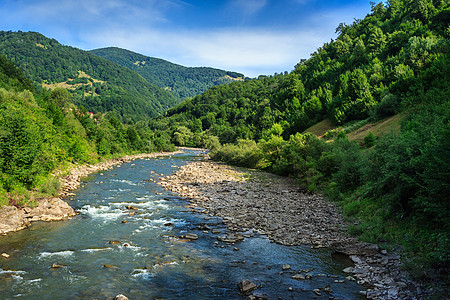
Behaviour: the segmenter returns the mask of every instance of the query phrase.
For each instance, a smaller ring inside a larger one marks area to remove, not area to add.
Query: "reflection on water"
[[[151,299],[155,298],[174,299],[243,299],[236,286],[237,282],[247,278],[260,286],[259,291],[267,294],[269,298],[298,299],[315,297],[313,290],[329,286],[332,291],[329,295],[322,290],[322,298],[327,299],[331,296],[337,299],[357,298],[361,287],[345,279],[342,269],[343,263],[333,258],[330,250],[312,250],[307,247],[288,247],[270,243],[266,238],[256,235],[234,245],[217,241],[217,236],[226,234],[227,230],[220,219],[185,211],[186,201],[165,191],[154,182],[160,177],[170,174],[176,170],[173,166],[180,166],[195,158],[192,153],[168,157],[134,161],[111,170],[89,176],[73,198],[68,201],[80,214],[71,220],[51,223],[35,223],[29,229],[0,238],[0,252],[12,255],[9,259],[0,257],[0,294],[3,299],[108,299],[120,293],[127,295],[131,299]],[[313,277],[307,280],[295,280],[290,277],[298,273],[309,274]],[[189,233],[198,235],[198,240],[190,241],[179,237]],[[290,264],[293,269],[282,271],[282,264]]]

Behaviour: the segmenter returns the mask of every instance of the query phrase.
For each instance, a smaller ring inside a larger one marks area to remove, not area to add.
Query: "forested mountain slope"
[[[392,1],[391,5],[386,7],[382,4],[374,5],[372,13],[362,20],[356,20],[352,25],[340,24],[337,28],[338,38],[327,43],[313,53],[311,58],[301,60],[292,73],[259,78],[212,88],[203,94],[185,102],[168,111],[161,122],[186,126],[195,131],[201,128],[213,135],[221,135],[226,127],[229,132],[222,137],[221,142],[233,142],[240,138],[261,138],[263,130],[269,130],[274,123],[280,123],[283,128],[284,136],[302,131],[323,118],[329,118],[336,124],[341,124],[370,117],[382,117],[391,115],[407,107],[421,102],[423,95],[438,90],[448,93],[449,10],[445,1],[436,1],[437,5],[421,6],[422,1]],[[202,121],[200,128],[197,118]]]
[[[54,39],[50,39],[38,33],[32,32],[2,32],[0,34],[0,54],[4,54],[9,59],[13,61],[37,87],[43,86],[53,88],[57,86],[66,88],[71,92],[75,105],[81,105],[93,112],[102,112],[115,111],[120,119],[124,121],[130,120],[135,121],[155,116],[176,104],[177,100],[168,92],[156,86],[151,84],[135,72],[85,51],[75,48],[62,45]]]
[[[180,99],[185,99],[202,93],[210,87],[239,80],[244,80],[244,75],[239,73],[226,71],[208,67],[187,67],[172,63],[165,60],[146,56],[127,50],[115,47],[106,48],[91,50],[90,52],[135,71],[141,75],[151,83],[169,91],[176,97]]]
[[[109,158],[113,156],[121,156],[134,152],[148,152],[174,149],[173,145],[168,145],[166,140],[158,138],[148,129],[147,123],[141,121],[134,124],[123,124],[116,118],[114,113],[103,114],[99,113],[95,114],[89,113],[85,109],[76,107],[71,100],[71,95],[66,89],[59,87],[50,91],[46,90],[36,92],[30,80],[25,77],[22,71],[4,56],[0,54],[0,206],[8,204],[20,207],[24,205],[33,205],[34,198],[52,195],[58,192],[59,182],[52,174],[63,171],[70,164],[94,163],[103,158]]]
[[[431,274],[447,278],[450,264],[450,126],[450,10],[448,1],[406,0],[392,0],[387,3],[372,4],[372,13],[350,25],[340,24],[337,28],[338,38],[323,45],[307,59],[302,59],[292,72],[214,87],[201,95],[185,101],[151,122],[152,128],[172,137],[172,141],[180,145],[202,145],[210,147],[212,157],[229,163],[267,170],[278,174],[295,177],[310,191],[320,190],[341,204],[344,214],[352,220],[351,233],[359,235],[361,239],[397,249],[402,249],[406,264],[415,275],[427,277]],[[402,119],[400,132],[384,132],[381,137],[369,132],[360,143],[349,140],[346,134],[365,124],[399,114],[395,119]],[[324,135],[328,142],[309,133],[301,134],[305,129],[324,119],[331,120],[335,126],[344,126],[342,131],[331,131]],[[436,270],[428,272],[428,266],[433,266]]]

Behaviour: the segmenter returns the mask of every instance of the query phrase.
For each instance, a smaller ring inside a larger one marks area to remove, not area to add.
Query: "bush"
[[[220,160],[232,164],[252,168],[257,167],[260,163],[262,159],[262,154],[255,141],[251,140],[238,140],[237,145],[231,144],[226,144],[217,150],[212,153],[212,158],[216,160]]]
[[[400,108],[400,102],[397,96],[390,93],[387,93],[382,99],[375,107],[374,110],[374,117],[377,118],[383,118],[394,115],[399,112]]]
[[[364,146],[368,148],[373,147],[377,138],[372,132],[369,132],[364,138]]]

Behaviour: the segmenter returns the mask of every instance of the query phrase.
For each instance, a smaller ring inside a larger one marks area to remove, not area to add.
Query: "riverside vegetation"
[[[151,132],[144,122],[138,122],[134,124],[122,124],[114,113],[102,114],[92,114],[82,107],[78,108],[71,102],[70,94],[66,89],[58,88],[36,92],[31,83],[15,65],[4,57],[0,55],[0,193],[1,205],[9,204],[19,207],[26,205],[33,205],[35,198],[56,195],[59,189],[58,179],[54,174],[58,173],[63,174],[71,164],[92,164],[104,159],[120,156],[136,152],[170,151],[176,148],[165,139],[157,137]]]
[[[337,28],[338,37],[323,45],[307,59],[301,60],[290,73],[276,74],[214,87],[177,105],[158,117],[137,122],[130,114],[108,112],[108,106],[92,117],[87,110],[72,104],[69,93],[61,88],[50,91],[34,87],[12,63],[3,57],[0,78],[0,173],[0,198],[21,205],[32,195],[48,194],[56,190],[52,173],[70,162],[87,163],[106,157],[136,151],[169,150],[176,146],[206,147],[210,149],[212,158],[229,163],[268,171],[294,178],[310,192],[321,192],[341,206],[344,216],[351,221],[349,232],[366,241],[399,251],[403,256],[404,265],[416,276],[431,279],[440,278],[448,285],[450,237],[449,160],[450,66],[450,9],[447,0],[393,0],[386,3],[372,4],[372,13],[350,25],[340,24]],[[400,129],[371,133],[356,141],[349,138],[353,132],[385,118],[401,120]],[[331,124],[319,137],[307,132],[311,126],[320,122]]]
[[[311,192],[322,191],[330,199],[340,204],[344,214],[353,224],[348,231],[363,240],[398,249],[405,256],[405,264],[417,276],[447,278],[450,252],[449,213],[450,146],[449,142],[450,84],[449,60],[450,10],[446,1],[419,1],[397,0],[372,5],[372,13],[350,25],[340,24],[337,28],[338,38],[323,45],[306,60],[301,60],[290,73],[278,74],[211,88],[203,94],[186,101],[169,110],[162,116],[151,121],[151,128],[169,133],[177,145],[210,147],[212,158],[236,165],[260,169],[295,178]],[[348,139],[352,132],[387,118],[401,120],[398,128],[391,126],[375,135],[372,131],[358,141]],[[331,124],[320,139],[308,132],[308,127],[322,121]]]

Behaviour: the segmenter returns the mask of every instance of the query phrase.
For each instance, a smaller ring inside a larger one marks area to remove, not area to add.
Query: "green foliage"
[[[238,140],[237,145],[231,144],[227,144],[223,145],[220,149],[211,153],[214,158],[232,164],[253,168],[257,167],[259,164],[262,156],[260,150],[257,146],[256,142],[252,140]]]
[[[162,138],[157,138],[149,128],[148,123],[143,121],[136,123],[122,124],[114,113],[94,115],[82,107],[78,108],[72,103],[73,97],[66,89],[42,90],[40,94],[33,94],[24,88],[30,87],[19,69],[14,69],[8,61],[0,59],[0,67],[6,64],[7,68],[0,68],[0,77],[2,83],[6,88],[0,88],[0,203],[4,205],[8,204],[20,207],[32,204],[32,200],[36,197],[52,195],[56,194],[59,189],[58,179],[52,176],[53,171],[61,168],[68,163],[94,163],[103,157],[109,157],[113,155],[121,155],[135,151],[144,152],[167,150],[174,150],[174,146]]]
[[[0,52],[15,63],[34,84],[40,90],[43,83],[52,84],[67,82],[71,86],[69,91],[72,95],[72,100],[74,104],[83,106],[90,111],[106,113],[112,111],[116,111],[120,120],[124,122],[130,120],[134,122],[156,116],[179,102],[170,93],[150,83],[135,72],[88,52],[68,46],[64,46],[53,39],[49,39],[38,33],[32,32],[10,32],[0,31]],[[29,81],[21,78],[17,84],[25,85],[28,90]],[[80,70],[92,78],[79,77]],[[7,70],[14,70],[10,65],[6,65]],[[7,76],[12,75],[11,71],[7,71]],[[0,66],[2,64],[3,56],[0,60]]]
[[[318,49],[309,59],[300,61],[293,72],[238,82],[210,89],[168,111],[163,119],[152,121],[151,128],[163,128],[166,134],[173,136],[174,130],[180,126],[193,129],[194,120],[202,119],[202,129],[206,134],[218,136],[221,143],[228,143],[211,153],[213,158],[236,164],[260,168],[283,175],[296,177],[310,192],[321,188],[330,198],[340,202],[347,217],[357,219],[351,231],[365,241],[400,243],[413,261],[426,266],[448,264],[449,254],[449,169],[450,146],[449,141],[450,57],[448,18],[449,12],[448,2],[424,0],[419,1],[397,0],[372,5],[372,13],[350,25],[340,24],[337,30],[338,38]],[[400,134],[379,137],[369,134],[364,138],[364,147],[348,139],[346,134],[364,126],[373,119],[382,119],[405,110],[412,113],[404,123]],[[336,124],[343,124],[343,130],[328,131],[324,138],[335,141],[327,143],[310,136],[300,134],[306,128],[324,118],[330,118]]]
[[[373,133],[374,132],[369,132],[364,138],[364,145],[368,148],[369,148],[375,145],[376,137]]]
[[[168,62],[161,59],[149,57],[124,49],[113,47],[98,49],[89,51],[90,52],[134,71],[138,73],[149,82],[169,91],[178,99],[185,99],[202,93],[213,86],[230,83],[236,80],[240,80],[244,78],[243,74],[205,67],[186,67]]]

